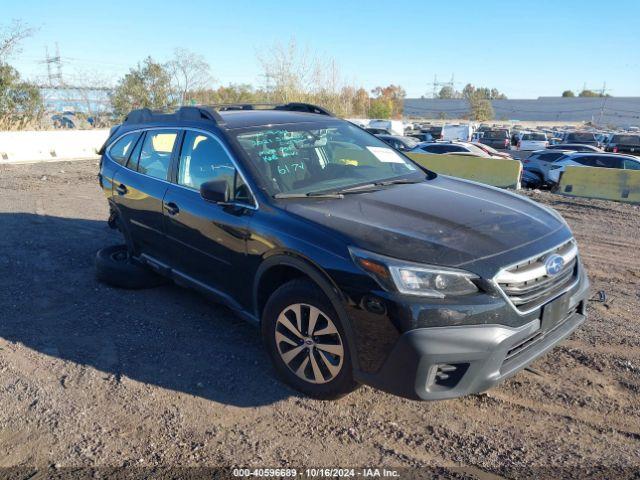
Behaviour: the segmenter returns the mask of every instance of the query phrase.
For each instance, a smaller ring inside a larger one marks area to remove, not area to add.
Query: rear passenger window
[[[604,168],[623,168],[622,160],[618,158],[606,157],[600,157],[596,156],[591,158],[595,159],[594,166]]]
[[[175,143],[178,134],[178,130],[169,130],[153,131],[147,131],[140,153],[137,168],[138,172],[152,177],[167,180],[171,156]],[[132,161],[130,167],[133,168]]]
[[[125,164],[137,139],[139,136],[139,132],[135,132],[124,136],[114,144],[111,147],[109,151],[109,156],[115,161],[121,165]]]

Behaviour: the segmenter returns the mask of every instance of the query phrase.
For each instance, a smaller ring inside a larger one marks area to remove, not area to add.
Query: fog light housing
[[[431,366],[428,373],[426,383],[426,389],[429,390],[436,388],[448,389],[453,388],[457,385],[469,368],[469,363],[460,363],[452,364],[442,363]]]

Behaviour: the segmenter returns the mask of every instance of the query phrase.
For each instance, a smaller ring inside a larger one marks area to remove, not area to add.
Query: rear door
[[[188,277],[231,297],[240,298],[242,289],[247,290],[250,283],[245,275],[246,247],[249,218],[257,206],[228,151],[221,141],[212,134],[186,129],[178,159],[174,182],[167,191],[164,200],[164,215],[167,235],[172,245],[173,259],[172,266]],[[203,199],[199,191],[201,184],[213,180],[223,180],[227,182],[231,200],[228,205],[214,204]]]
[[[166,260],[168,256],[163,228],[163,216],[162,201],[169,184],[168,180],[169,168],[177,141],[179,129],[154,129],[146,131],[137,144],[124,168],[117,170],[113,183],[114,200],[129,233],[137,254],[148,253],[156,258]]]

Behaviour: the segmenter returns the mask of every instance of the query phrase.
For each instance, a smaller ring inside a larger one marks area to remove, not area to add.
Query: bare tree
[[[167,70],[170,72],[172,84],[177,99],[180,104],[184,104],[188,102],[192,99],[194,93],[209,88],[214,81],[209,65],[206,61],[203,56],[194,53],[182,48],[179,48],[174,51],[174,58],[167,63]]]
[[[80,117],[87,120],[90,125],[95,128],[101,128],[108,125],[109,119],[107,113],[112,109],[110,93],[113,89],[115,82],[113,78],[106,77],[103,71],[88,69],[90,70],[81,70],[70,76],[66,76],[65,87],[62,91],[62,99],[73,105],[79,106],[81,111]]]
[[[4,62],[12,55],[20,52],[20,43],[33,34],[35,30],[19,20],[14,20],[11,24],[3,28],[0,28],[0,62]]]
[[[307,49],[299,49],[296,42],[293,38],[285,45],[277,42],[269,49],[258,54],[258,59],[262,66],[265,80],[265,89],[272,96],[272,100],[278,102],[303,101],[312,89],[314,76],[317,76],[317,67],[310,59],[311,55]]]

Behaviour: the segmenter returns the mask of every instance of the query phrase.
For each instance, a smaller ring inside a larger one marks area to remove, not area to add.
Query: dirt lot
[[[93,277],[93,254],[102,246],[120,240],[106,225],[107,204],[96,184],[96,161],[0,167],[0,467],[22,466],[49,469],[72,467],[168,466],[317,467],[404,467],[407,475],[425,471],[443,478],[598,477],[640,477],[640,453],[640,207],[600,201],[576,200],[537,191],[529,195],[559,210],[573,227],[595,291],[605,290],[607,303],[590,302],[588,323],[554,351],[500,387],[480,395],[436,403],[411,402],[365,387],[336,403],[304,399],[275,380],[257,332],[227,310],[175,285],[144,291],[120,291],[98,284]]]

